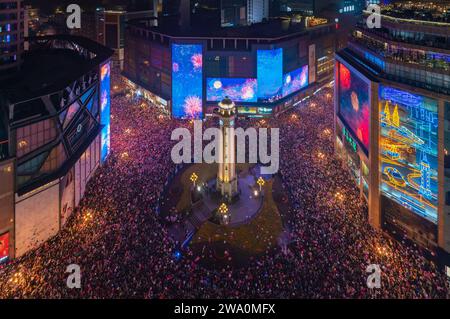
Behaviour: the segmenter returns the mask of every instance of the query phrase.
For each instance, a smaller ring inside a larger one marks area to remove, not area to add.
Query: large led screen
[[[172,116],[176,118],[195,119],[202,117],[202,101],[203,97],[202,88],[202,45],[198,44],[172,44]]]
[[[257,90],[257,80],[253,78],[207,78],[207,101],[220,101],[227,96],[235,102],[256,102],[257,100],[256,94]]]
[[[283,97],[293,93],[307,86],[308,86],[308,65],[306,65],[293,71],[287,73],[283,75],[283,84],[282,93]]]
[[[380,86],[379,94],[380,98],[380,139],[381,191],[384,195],[417,214],[435,223],[437,222],[438,189],[438,164],[437,160],[438,152],[437,146],[438,140],[438,106],[436,100],[387,86]]]
[[[339,64],[339,114],[353,134],[365,148],[367,151],[369,147],[369,121],[370,117],[369,100],[369,85],[355,73],[350,71],[347,67],[340,63]]]
[[[102,125],[104,125],[101,134],[101,161],[104,162],[110,151],[110,63],[105,63],[107,64],[102,65],[100,71],[101,80],[100,85],[100,99],[101,111],[100,120]]]
[[[9,233],[5,233],[0,235],[0,263],[1,263],[7,260],[9,256]]]
[[[270,102],[278,99],[282,97],[283,56],[283,51],[281,47],[277,49],[269,50],[257,50],[257,83],[258,81],[257,96],[259,100]]]

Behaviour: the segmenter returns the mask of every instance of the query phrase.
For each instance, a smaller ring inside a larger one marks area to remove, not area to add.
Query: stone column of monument
[[[222,132],[219,143],[220,146],[219,151],[219,161],[216,186],[221,195],[229,199],[233,198],[238,192],[237,178],[236,174],[235,151],[234,125],[236,114],[236,108],[234,103],[227,97],[218,104],[219,106],[217,113],[219,117],[220,128]]]

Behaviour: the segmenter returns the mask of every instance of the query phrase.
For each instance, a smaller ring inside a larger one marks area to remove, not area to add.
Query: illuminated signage
[[[105,63],[107,64],[102,65],[100,71],[101,78],[100,87],[100,103],[101,107],[100,120],[101,124],[104,126],[101,132],[101,161],[104,162],[109,154],[110,150],[110,70],[110,63]]]
[[[202,54],[203,46],[200,44],[172,44],[172,116],[176,118],[194,119],[201,118],[203,114],[203,90],[202,86],[203,80],[202,73],[203,69]]]
[[[283,51],[282,47],[277,49],[269,50],[257,50],[257,81],[258,85],[257,92],[258,99],[270,102],[279,99],[282,95],[282,90],[283,82],[282,84],[283,68]]]
[[[357,143],[351,136],[348,130],[344,127],[343,126],[342,131],[343,135],[345,140],[352,148],[356,153],[357,151]]]
[[[9,257],[9,233],[5,233],[5,234],[0,235],[0,263],[7,261],[7,260]]]
[[[438,190],[438,104],[436,100],[420,95],[388,86],[380,86],[379,93],[380,98],[379,111],[381,132],[379,141],[380,149],[379,153],[381,170],[381,191],[384,195],[411,211],[437,224]]]
[[[213,101],[218,102],[227,97],[236,102],[256,102],[257,100],[256,94],[257,90],[257,80],[253,78],[207,78],[207,101]]]
[[[283,79],[283,84],[282,93],[283,97],[293,93],[300,90],[308,85],[308,65],[304,65],[304,66],[293,71],[288,73],[284,74]]]
[[[343,64],[339,63],[338,68],[339,82],[338,80],[339,100],[339,114],[346,124],[349,129],[367,151],[370,143],[369,138],[369,120],[370,116],[369,97],[369,85],[354,72],[349,69]]]

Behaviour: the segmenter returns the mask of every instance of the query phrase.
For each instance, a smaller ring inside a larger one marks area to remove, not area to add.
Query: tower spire
[[[236,114],[236,110],[235,105],[229,97],[225,97],[219,104],[218,114],[221,133],[219,144],[220,145],[219,152],[219,161],[216,186],[221,195],[229,200],[235,196],[238,192],[236,170],[235,153],[234,125]]]

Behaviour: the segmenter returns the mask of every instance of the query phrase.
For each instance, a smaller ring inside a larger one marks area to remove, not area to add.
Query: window
[[[17,156],[20,157],[46,144],[55,139],[56,135],[56,130],[53,119],[49,119],[19,128],[17,130]]]
[[[42,166],[40,170],[40,174],[50,173],[54,171],[60,167],[66,159],[66,155],[62,143],[59,144],[59,145],[53,148],[45,162]]]
[[[28,161],[19,165],[17,169],[17,174],[20,175],[33,175],[41,166],[48,154],[48,152],[44,152],[35,157]]]

